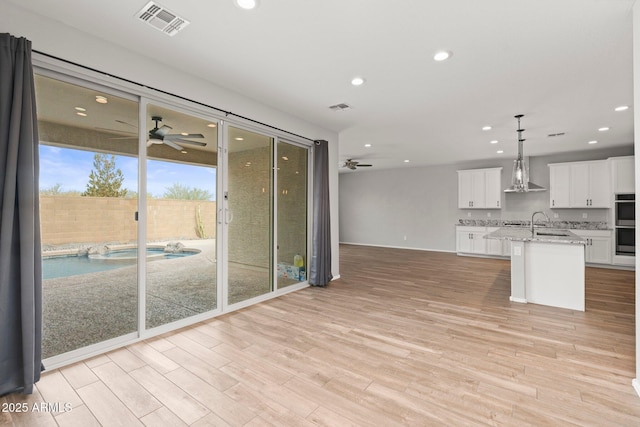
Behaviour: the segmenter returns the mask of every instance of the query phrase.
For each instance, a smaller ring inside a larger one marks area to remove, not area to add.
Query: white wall
[[[31,40],[33,49],[53,56],[171,93],[228,111],[313,139],[323,139],[329,141],[331,215],[333,224],[332,229],[332,263],[334,276],[339,276],[338,216],[338,137],[337,133],[317,126],[231,91],[162,64],[149,57],[143,57],[106,41],[94,37],[56,21],[30,12],[5,1],[0,0],[0,31]],[[105,76],[104,81],[118,81]]]
[[[340,174],[340,242],[443,251],[455,251],[455,226],[459,218],[487,219],[487,213],[491,213],[491,219],[529,219],[533,211],[542,210],[549,213],[549,192],[503,193],[502,210],[479,210],[457,209],[457,170],[496,167],[503,167],[502,189],[510,185],[513,159],[470,162],[452,165],[386,170],[361,170]],[[530,157],[529,162],[530,181],[549,189],[549,163],[602,159],[633,154],[633,145],[629,144],[623,147],[567,153],[552,156]],[[582,213],[587,212],[589,221],[607,221],[609,211],[605,209],[553,209],[560,216],[555,220],[582,220]]]

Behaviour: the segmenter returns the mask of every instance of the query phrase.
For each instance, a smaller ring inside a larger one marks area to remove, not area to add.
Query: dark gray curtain
[[[0,396],[17,390],[30,395],[33,391],[33,385],[40,379],[41,365],[41,298],[42,294],[41,253],[38,190],[38,138],[33,70],[31,59],[31,42],[23,38],[16,38],[7,34],[0,34]]]
[[[329,192],[329,173],[328,142],[323,140],[315,141],[314,148],[313,191],[313,219],[312,242],[312,256],[310,265],[309,280],[309,284],[315,286],[325,286],[330,282],[333,277],[331,273],[331,238],[330,215]]]

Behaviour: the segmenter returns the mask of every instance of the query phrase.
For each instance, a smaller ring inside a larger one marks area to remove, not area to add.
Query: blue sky
[[[85,190],[90,172],[93,168],[94,152],[43,145],[40,145],[40,189],[50,188],[57,184],[61,184],[61,191],[77,191],[81,192]],[[193,188],[197,188],[208,191],[213,195],[212,200],[216,199],[216,168],[189,165],[177,163],[147,160],[147,191],[157,197],[162,196],[166,189],[176,183]],[[122,170],[125,179],[123,185],[128,190],[138,192],[138,158],[116,155],[116,167]]]

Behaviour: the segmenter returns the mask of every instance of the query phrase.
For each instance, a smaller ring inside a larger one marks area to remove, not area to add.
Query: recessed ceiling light
[[[258,0],[234,0],[234,3],[239,7],[243,9],[248,10],[255,9],[258,5]]]
[[[411,161],[407,159],[406,160],[405,158],[404,163],[408,163]]]
[[[492,127],[487,125],[487,126],[482,127],[483,132],[484,131],[487,131],[492,129]]]
[[[366,143],[368,144],[364,144],[364,147],[368,148],[372,147],[372,144]]]
[[[75,110],[83,112],[87,111],[86,110],[86,109],[82,107],[75,107]]]
[[[435,53],[434,57],[433,57],[435,61],[444,61],[448,59],[452,56],[452,53],[448,51],[439,51]]]
[[[355,86],[359,86],[365,83],[365,79],[361,77],[355,77],[351,80],[351,84]]]
[[[497,154],[502,154],[505,152],[503,150],[499,150],[498,149]]]
[[[245,139],[241,137],[235,137],[234,139],[238,141],[242,141]]]
[[[181,135],[186,136],[188,136],[190,134],[186,132],[182,132]]]
[[[610,130],[610,128],[608,127],[602,127],[598,129],[598,131],[602,132]]]
[[[87,114],[83,112],[78,111],[78,112],[75,113],[79,116],[86,117],[87,117]]]
[[[96,102],[103,104],[109,103],[106,97],[102,96],[96,96],[95,98]]]
[[[290,159],[288,157],[284,156],[280,157],[283,158],[281,159],[287,161]]]
[[[589,143],[587,144],[596,144],[599,142],[596,140],[592,140],[587,142]]]
[[[209,123],[207,126],[211,128],[215,128],[217,125],[214,123]]]
[[[628,110],[629,108],[629,106],[623,105],[624,106],[619,106],[614,109],[614,110],[618,112]]]
[[[490,143],[492,144],[496,144],[500,141],[496,140],[491,140]]]
[[[182,155],[183,154],[187,154],[187,151],[185,150],[181,150]]]

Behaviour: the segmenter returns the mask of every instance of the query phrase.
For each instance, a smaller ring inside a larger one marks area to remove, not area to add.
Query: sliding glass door
[[[262,134],[230,126],[228,130],[228,179],[224,220],[228,232],[227,247],[227,303],[234,304],[269,293],[273,290],[272,275],[272,263],[273,173],[273,138]]]
[[[217,306],[216,218],[217,144],[218,123],[149,103],[146,120],[148,131],[146,144],[147,150],[146,173],[146,287],[146,328],[150,329],[214,310]]]
[[[138,289],[136,252],[138,225],[135,219],[138,202],[138,104],[135,98],[129,99],[97,86],[82,86],[39,75],[35,76],[40,143],[40,184],[41,230],[43,249],[43,359],[134,333],[138,330]]]
[[[280,139],[272,133],[223,122],[205,109],[181,106],[127,93],[42,69],[35,79],[40,143],[40,202],[43,255],[43,356],[49,367],[205,319],[305,285],[308,259],[308,180],[309,146]]]
[[[307,170],[309,152],[307,147],[285,142],[279,141],[277,145],[276,163],[277,167],[277,189],[276,193],[277,209],[277,288],[281,289],[307,280],[307,225],[308,221],[307,206],[308,183]]]

